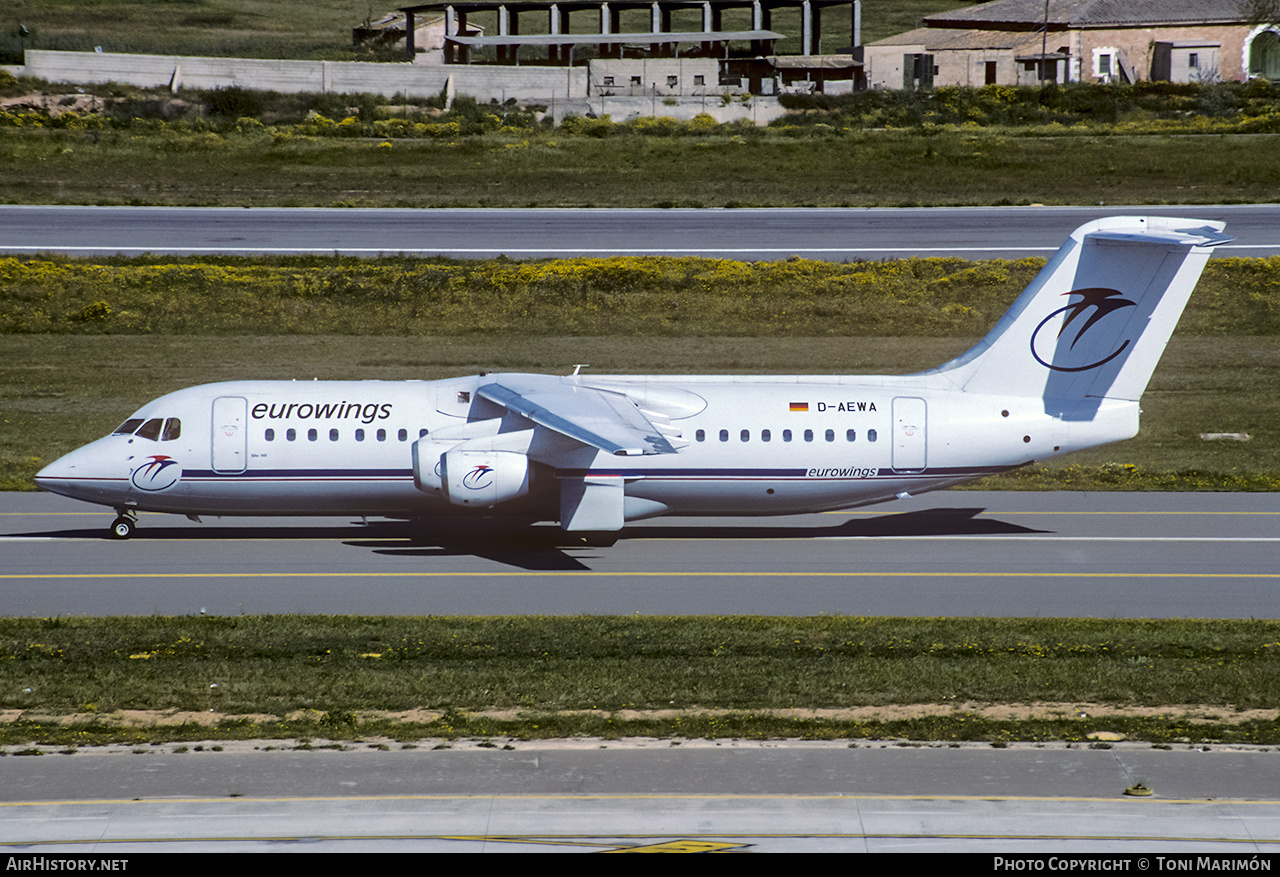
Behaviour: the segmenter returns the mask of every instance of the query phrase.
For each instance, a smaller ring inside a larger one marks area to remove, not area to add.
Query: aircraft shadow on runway
[[[824,527],[796,525],[732,526],[664,525],[627,528],[617,534],[617,543],[651,540],[759,540],[910,536],[988,535],[1044,532],[994,519],[980,519],[983,508],[941,508],[852,520]],[[389,547],[385,541],[354,540],[345,543],[354,547],[366,547],[381,555],[421,557],[475,556],[532,571],[587,570],[591,568],[582,562],[581,550],[603,547],[577,535],[547,525],[511,529],[492,522],[471,522],[471,528],[452,521],[439,528],[419,527],[410,536],[411,545]]]
[[[496,519],[456,519],[379,520],[356,526],[313,526],[155,526],[146,521],[134,538],[140,540],[193,539],[202,541],[289,540],[339,540],[348,547],[368,549],[381,556],[411,558],[474,556],[530,571],[590,570],[584,561],[609,544],[664,540],[807,540],[829,538],[856,538],[1027,534],[1045,532],[995,519],[980,518],[984,508],[939,508],[847,520],[827,526],[776,523],[736,525],[688,523],[632,526],[599,542],[551,525],[531,525]],[[75,529],[15,535],[52,538],[107,538],[100,529]]]

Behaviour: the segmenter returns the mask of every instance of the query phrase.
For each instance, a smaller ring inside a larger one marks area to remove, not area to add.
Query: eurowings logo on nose
[[[464,476],[462,482],[464,486],[469,489],[476,490],[487,488],[492,484],[494,470],[489,465],[479,464]]]
[[[181,479],[182,473],[181,465],[175,460],[165,455],[155,455],[144,458],[148,461],[136,467],[131,476],[131,483],[140,490],[151,492],[163,491],[175,485]]]
[[[1094,327],[1108,315],[1120,309],[1136,306],[1136,302],[1123,298],[1118,290],[1106,288],[1084,288],[1064,294],[1070,296],[1080,296],[1079,300],[1051,312],[1036,328],[1032,335],[1030,346],[1033,357],[1042,365],[1055,371],[1074,372],[1090,370],[1101,366],[1118,356],[1127,348],[1131,339],[1120,341],[1118,337],[1102,351],[1114,346],[1110,352],[1099,352],[1094,339],[1105,342],[1108,332],[1106,326],[1093,334],[1077,352],[1076,347]],[[1066,316],[1056,336],[1041,338],[1041,332],[1053,319],[1064,312]],[[1087,312],[1089,317],[1082,324],[1077,326],[1069,344],[1064,348],[1060,341],[1073,324]],[[1118,336],[1119,332],[1113,328],[1111,334]],[[1039,348],[1045,349],[1043,357]]]

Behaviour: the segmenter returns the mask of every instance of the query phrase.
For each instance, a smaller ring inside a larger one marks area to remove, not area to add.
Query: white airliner
[[[438,381],[239,381],[198,386],[168,394],[144,406],[110,434],[44,467],[35,480],[46,490],[116,509],[111,534],[124,539],[133,533],[139,511],[203,515],[349,515],[418,518],[466,510],[558,521],[565,530],[606,537],[630,521],[661,515],[779,515],[849,508],[948,486],[1137,434],[1140,397],[1214,246],[1230,240],[1219,221],[1115,216],[1079,227],[985,338],[963,356],[929,371],[903,376],[726,376],[485,374]]]

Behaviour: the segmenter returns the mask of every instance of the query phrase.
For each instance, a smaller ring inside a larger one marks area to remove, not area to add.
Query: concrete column
[[[603,35],[612,34],[610,11],[608,2],[602,2],[600,8],[599,32]]]
[[[561,19],[559,5],[553,3],[548,10],[549,20],[549,33],[553,35],[560,35]],[[548,60],[555,63],[559,57],[559,47],[555,45],[548,46]]]
[[[498,36],[509,36],[509,9],[504,5],[500,5],[497,10],[497,16]],[[499,45],[497,48],[497,58],[499,64],[505,64],[509,63],[509,47],[505,45]]]
[[[444,46],[444,63],[453,63],[455,60],[455,54],[456,44],[449,42],[448,37],[457,35],[457,14],[455,8],[451,5],[446,7],[445,12],[446,38]]]
[[[710,2],[703,1],[702,8],[702,30],[708,32],[712,30],[712,11]]]
[[[803,0],[801,7],[802,17],[801,52],[802,55],[808,56],[813,54],[814,37],[813,28],[813,12],[810,0]]]
[[[411,62],[415,60],[416,51],[415,40],[415,15],[411,12],[406,12],[406,54],[409,61]]]
[[[763,29],[763,13],[761,0],[752,0],[752,30],[758,30]]]

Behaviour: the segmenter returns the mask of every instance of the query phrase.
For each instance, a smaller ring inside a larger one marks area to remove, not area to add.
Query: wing
[[[676,453],[675,447],[633,401],[623,394],[581,385],[572,378],[529,374],[494,375],[494,380],[478,387],[477,394],[535,423],[580,442],[618,456],[627,456]]]

